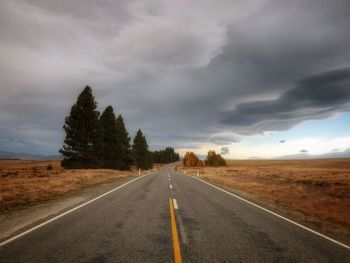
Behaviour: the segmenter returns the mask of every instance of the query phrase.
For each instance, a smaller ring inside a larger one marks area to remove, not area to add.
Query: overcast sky
[[[144,131],[152,149],[173,145],[181,152],[193,150],[203,154],[210,148],[221,152],[228,158],[269,157],[284,154],[294,154],[305,151],[316,154],[349,148],[350,142],[350,98],[350,0],[251,0],[219,1],[161,0],[155,1],[73,0],[0,0],[0,150],[31,153],[56,154],[63,141],[63,122],[78,94],[87,84],[92,87],[101,111],[110,103],[123,117],[132,136],[139,127]],[[327,147],[318,147],[327,142]]]

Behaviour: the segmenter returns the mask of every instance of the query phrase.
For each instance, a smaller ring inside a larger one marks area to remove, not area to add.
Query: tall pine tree
[[[108,106],[104,111],[101,116],[99,120],[100,125],[101,129],[101,143],[99,149],[99,158],[101,159],[102,167],[114,169],[118,169],[122,166],[120,140],[118,133],[116,118],[112,106]]]
[[[120,114],[116,120],[117,134],[119,141],[120,160],[120,164],[119,169],[123,170],[127,170],[130,169],[131,165],[132,165],[133,161],[130,143],[130,138],[125,126],[123,118]]]
[[[139,129],[133,141],[133,143],[132,147],[135,165],[139,168],[144,169],[148,169],[152,167],[152,165],[150,155],[148,149],[148,145],[145,137],[140,129]]]
[[[99,135],[98,121],[99,113],[96,109],[97,108],[97,104],[92,93],[92,89],[88,86],[86,86],[79,96],[76,103],[71,107],[70,115],[66,117],[63,129],[65,130],[66,134],[63,147],[59,152],[63,154],[64,158],[61,165],[66,168],[94,168],[98,166],[97,148]]]

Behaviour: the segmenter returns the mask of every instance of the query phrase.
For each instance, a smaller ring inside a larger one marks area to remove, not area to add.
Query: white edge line
[[[31,232],[44,226],[45,225],[50,223],[68,214],[85,206],[109,194],[131,183],[144,177],[156,173],[149,173],[151,174],[146,174],[136,178],[111,190],[86,202],[65,212],[46,221],[27,230],[19,234],[0,243],[0,247],[5,245],[21,237],[26,235]]]
[[[298,223],[280,215],[265,208],[245,199],[239,196],[234,194],[214,185],[207,182],[202,179],[196,177],[181,173],[182,174],[184,175],[200,181],[210,186],[228,194],[247,203],[263,210],[284,220],[312,233],[317,235],[332,242],[350,250],[350,246],[347,245],[329,237],[318,232]]]
[[[173,198],[173,203],[175,211],[176,210],[179,208],[178,205],[178,204],[175,198]]]

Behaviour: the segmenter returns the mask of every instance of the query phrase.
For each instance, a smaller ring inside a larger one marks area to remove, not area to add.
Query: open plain
[[[99,184],[111,182],[117,179],[138,175],[138,170],[120,171],[105,169],[73,169],[67,170],[62,168],[59,160],[42,161],[22,160],[0,160],[0,210],[14,208],[46,200],[57,198],[65,194],[82,189],[82,188]]]

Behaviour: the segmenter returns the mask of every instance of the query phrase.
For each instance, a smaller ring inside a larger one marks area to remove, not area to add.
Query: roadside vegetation
[[[79,190],[86,187],[109,182],[126,177],[139,175],[139,169],[144,170],[151,169],[156,162],[158,169],[160,164],[178,161],[181,157],[170,147],[153,152],[149,150],[146,137],[139,128],[131,144],[131,139],[125,125],[122,115],[116,115],[112,106],[107,106],[101,114],[97,109],[97,104],[90,87],[86,86],[78,97],[76,103],[72,106],[69,114],[65,119],[64,129],[66,133],[64,144],[60,151],[64,158],[63,160],[41,161],[19,160],[0,160],[0,210],[11,208],[59,197],[67,193]]]
[[[153,163],[170,163],[181,160],[180,159],[180,155],[176,152],[175,152],[174,148],[170,147],[168,147],[163,150],[155,151],[151,152]]]
[[[64,157],[62,164],[63,168],[75,169],[90,168],[95,169],[99,168],[123,170],[129,170],[134,164],[137,168],[144,169],[150,169],[155,161],[161,163],[179,160],[179,155],[170,148],[154,152],[149,151],[146,138],[140,128],[133,139],[133,143],[131,146],[129,134],[125,126],[124,120],[120,113],[117,118],[111,105],[106,107],[102,114],[97,110],[97,103],[89,86],[86,86],[78,97],[76,102],[71,108],[69,116],[66,117],[63,128],[66,133],[64,144],[60,152]],[[173,151],[169,154],[169,149]]]
[[[205,160],[200,160],[195,153],[191,152],[186,152],[184,157],[183,160],[183,165],[187,167],[200,167],[211,166],[213,167],[226,166],[226,162],[224,158],[219,154],[218,154],[213,150],[209,150]]]
[[[133,169],[126,171],[122,171],[107,169],[64,169],[61,165],[61,160],[40,161],[24,160],[0,160],[0,211],[3,210],[36,203],[42,201],[58,198],[68,193],[74,192],[87,187],[103,183],[108,183],[128,177],[138,175],[138,169]]]

